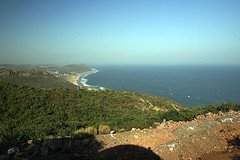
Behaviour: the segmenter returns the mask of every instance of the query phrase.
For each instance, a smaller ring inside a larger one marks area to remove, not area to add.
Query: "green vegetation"
[[[97,133],[97,127],[99,133],[108,132],[110,128],[117,131],[124,130],[128,130],[132,128],[146,128],[150,126],[155,122],[162,122],[164,119],[169,120],[182,121],[191,120],[200,114],[204,114],[210,112],[216,113],[220,111],[226,112],[231,109],[234,110],[240,110],[240,105],[228,103],[215,106],[211,106],[204,108],[198,108],[188,109],[164,97],[153,96],[137,93],[133,93],[114,91],[94,91],[80,90],[58,89],[40,89],[27,86],[19,86],[11,84],[7,82],[0,81],[0,144],[8,144],[25,141],[31,139],[43,139],[52,136],[59,136],[63,137],[85,132],[93,134]]]
[[[12,83],[12,84],[26,86],[26,85],[37,88],[61,88],[76,89],[77,87],[77,86],[61,79],[53,76],[54,75],[41,76],[43,75],[32,75],[25,77],[27,76],[12,75],[14,76],[10,76],[0,77],[0,80],[3,80]]]
[[[0,125],[1,129],[0,137],[2,142],[10,139],[20,141],[28,139],[39,139],[50,136],[64,136],[73,134],[77,129],[86,128],[90,126],[97,128],[102,124],[106,124],[111,128],[115,130],[119,130],[123,128],[130,129],[133,127],[142,128],[148,127],[154,123],[162,112],[156,111],[156,108],[164,111],[175,110],[175,108],[183,109],[185,108],[166,98],[135,93],[131,93],[114,91],[94,91],[80,90],[58,89],[38,89],[33,87],[12,85],[12,84],[5,82],[0,82]],[[150,106],[154,104],[154,107]]]
[[[93,135],[97,135],[98,134],[98,130],[94,127],[92,126],[90,126],[86,128],[81,128],[75,131],[74,132],[74,136],[79,136],[80,137],[84,134]]]
[[[211,105],[203,107],[197,107],[189,109],[182,110],[178,111],[174,110],[167,112],[163,113],[160,118],[159,120],[162,121],[163,119],[167,120],[180,121],[190,121],[197,117],[198,115],[202,115],[206,114],[210,112],[212,113],[216,113],[223,112],[223,113],[227,112],[231,110],[235,111],[239,111],[240,109],[240,104],[228,103],[221,103],[219,104]]]
[[[102,124],[100,125],[98,130],[100,134],[109,134],[111,130],[109,126],[108,125],[104,125]]]

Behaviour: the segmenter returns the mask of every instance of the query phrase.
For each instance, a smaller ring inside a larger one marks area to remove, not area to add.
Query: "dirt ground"
[[[134,145],[143,147],[150,150],[157,155],[162,159],[168,160],[181,159],[187,160],[198,159],[204,160],[209,159],[220,159],[225,160],[232,159],[236,159],[240,158],[240,150],[239,146],[240,138],[240,113],[232,111],[226,114],[221,113],[217,114],[212,114],[210,113],[204,116],[203,115],[199,116],[192,121],[188,122],[173,122],[171,121],[160,124],[158,123],[155,128],[144,129],[142,130],[133,128],[131,131],[127,132],[105,135],[96,136],[96,139],[102,143],[104,147],[100,150],[105,150],[120,145]]]

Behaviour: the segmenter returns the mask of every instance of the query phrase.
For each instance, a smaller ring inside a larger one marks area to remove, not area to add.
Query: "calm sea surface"
[[[206,105],[221,102],[240,102],[240,66],[102,66],[100,67],[96,67],[99,71],[96,73],[85,77],[82,81],[92,86],[99,87],[103,87],[109,89],[115,89],[125,91],[135,91],[150,94],[169,97],[177,102],[185,105],[190,107],[197,105]]]

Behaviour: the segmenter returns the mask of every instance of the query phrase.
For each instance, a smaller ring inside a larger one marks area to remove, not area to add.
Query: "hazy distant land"
[[[0,66],[0,79],[7,81],[14,84],[21,85],[27,85],[40,88],[42,87],[51,88],[63,88],[76,89],[78,85],[78,81],[80,77],[90,74],[95,72],[96,70],[87,66],[83,64],[75,65],[74,64],[61,67],[56,65],[19,65],[3,64],[1,65]]]

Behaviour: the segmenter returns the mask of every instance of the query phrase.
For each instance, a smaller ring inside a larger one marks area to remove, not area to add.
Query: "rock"
[[[168,144],[167,146],[171,152],[172,151],[173,151],[176,145],[175,143],[170,143],[172,144]]]
[[[159,128],[157,127],[161,125],[162,124],[158,122],[154,122],[153,127],[155,128]]]
[[[211,117],[213,116],[213,113],[209,112],[205,115],[210,118]]]
[[[10,155],[13,155],[19,152],[19,149],[17,148],[12,148],[8,149],[7,153]]]
[[[29,154],[25,152],[21,152],[17,153],[14,157],[14,160],[28,160],[28,158]]]
[[[134,135],[134,138],[136,139],[140,138],[136,135]]]
[[[236,111],[232,110],[231,109],[228,113],[231,115],[233,115],[237,113]]]
[[[195,118],[198,120],[202,120],[206,118],[205,115],[199,115]]]
[[[45,155],[46,155],[50,152],[54,152],[60,150],[62,147],[62,140],[60,139],[49,139],[45,141],[42,143],[42,150]]]
[[[195,130],[195,128],[191,126],[190,125],[187,129],[188,131],[191,130]]]
[[[228,152],[233,152],[235,148],[233,147],[235,146],[229,146],[227,149]]]
[[[123,128],[118,131],[119,132],[123,132],[127,131]]]
[[[30,146],[33,142],[33,140],[28,140],[27,142]]]
[[[109,132],[111,133],[109,134],[115,134],[117,132],[113,130]]]
[[[222,123],[233,123],[233,118],[226,117],[228,118],[224,118],[220,120]]]
[[[136,128],[132,128],[131,131],[131,132],[136,130]]]
[[[219,116],[223,116],[225,114],[221,111],[219,111],[218,114]]]

